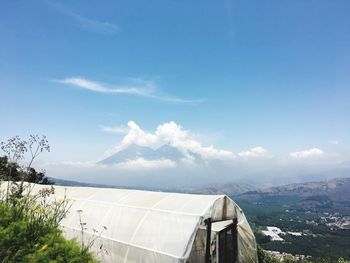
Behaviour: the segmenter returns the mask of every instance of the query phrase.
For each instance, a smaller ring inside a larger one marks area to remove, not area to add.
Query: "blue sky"
[[[350,1],[339,1],[160,1],[43,1],[2,1],[0,11],[0,79],[2,124],[0,134],[2,140],[17,134],[25,136],[31,133],[46,134],[51,143],[52,151],[47,159],[51,161],[84,161],[94,159],[112,145],[122,141],[123,133],[105,133],[100,126],[125,127],[131,119],[146,131],[154,131],[158,125],[172,121],[194,134],[203,145],[210,145],[237,153],[258,146],[268,150],[272,155],[287,155],[292,152],[316,148],[326,153],[337,153],[346,161],[350,144],[349,100],[350,66]]]

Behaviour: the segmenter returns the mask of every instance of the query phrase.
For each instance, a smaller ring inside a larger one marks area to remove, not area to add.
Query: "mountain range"
[[[249,184],[243,183],[218,183],[190,189],[178,189],[176,188],[170,189],[135,187],[138,189],[161,191],[182,192],[198,194],[225,194],[238,201],[247,201],[251,203],[266,203],[280,205],[289,205],[306,210],[321,211],[334,211],[343,214],[350,214],[350,178],[337,178],[331,180],[312,182],[289,184],[280,186],[264,188],[259,189]],[[83,186],[109,188],[136,188],[121,186],[86,183],[59,179],[49,177],[51,181],[58,185],[75,186]]]
[[[315,182],[298,183],[266,188],[246,192],[235,196],[235,199],[239,200],[243,200],[256,203],[268,203],[272,204],[283,203],[292,203],[296,207],[302,208],[306,210],[316,211],[329,210],[343,214],[350,214],[350,178],[338,178],[330,180]]]
[[[157,160],[168,160],[178,162],[185,158],[189,155],[194,159],[200,159],[199,155],[192,152],[187,152],[187,156],[177,148],[174,147],[169,144],[166,144],[156,149],[153,149],[149,147],[141,146],[134,144],[132,144],[103,160],[99,161],[99,164],[111,165],[125,162],[141,158],[148,161]]]
[[[204,186],[198,188],[190,189],[188,192],[195,194],[217,195],[221,195],[224,194],[229,196],[233,196],[248,192],[257,190],[257,188],[250,184],[246,183],[215,183],[217,184],[213,184]]]
[[[148,161],[169,160],[177,164],[190,159],[202,169],[196,174],[190,170],[196,184],[189,183],[188,174],[186,170],[181,170],[170,177],[163,174],[163,172],[156,173],[152,170],[152,176],[148,184],[141,185],[136,183],[142,178],[144,171],[136,178],[134,183],[126,184],[121,181],[115,184],[87,184],[76,182],[60,180],[54,180],[57,184],[87,186],[128,188],[133,185],[131,188],[154,190],[160,190],[201,194],[225,194],[232,197],[236,200],[245,200],[257,203],[267,201],[275,203],[281,201],[289,200],[297,203],[305,209],[316,210],[329,207],[339,211],[345,210],[350,212],[350,178],[344,178],[312,182],[306,182],[287,184],[279,184],[282,186],[264,187],[262,183],[247,181],[240,177],[238,172],[234,173],[234,177],[230,176],[222,177],[221,164],[216,167],[213,161],[209,167],[199,154],[189,151],[183,151],[169,144],[163,145],[156,149],[151,148],[134,144],[130,144],[125,148],[98,162],[98,164],[109,165],[121,164],[140,159]],[[170,180],[177,181],[181,181],[184,186],[180,188],[179,184],[172,184],[166,188],[159,184],[154,183],[158,178],[161,182]]]

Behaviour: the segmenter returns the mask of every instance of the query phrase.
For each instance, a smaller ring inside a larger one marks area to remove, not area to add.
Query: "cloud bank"
[[[118,143],[106,151],[104,155],[96,160],[87,162],[68,162],[54,163],[45,167],[51,175],[71,180],[85,181],[130,186],[163,187],[167,188],[211,184],[209,183],[246,182],[256,184],[266,183],[271,184],[282,184],[291,182],[312,180],[340,176],[350,169],[346,163],[339,165],[340,155],[328,153],[317,147],[278,155],[273,155],[261,145],[245,150],[236,152],[211,145],[205,145],[191,132],[174,121],[166,122],[159,125],[151,132],[144,129],[134,121],[129,121],[126,126],[100,126],[102,132],[122,134],[122,137]],[[165,152],[158,151],[167,145]]]
[[[325,155],[324,151],[318,148],[312,148],[310,149],[299,151],[289,153],[289,156],[296,159],[302,159],[317,158],[321,157]]]
[[[254,157],[272,157],[268,152],[267,150],[260,146],[258,146],[253,148],[252,148],[249,150],[238,153],[238,156],[245,158]]]
[[[128,131],[122,140],[121,143],[115,146],[107,152],[105,156],[111,155],[125,148],[129,145],[134,144],[153,148],[157,148],[165,144],[168,144],[178,149],[189,158],[191,158],[189,152],[197,154],[202,158],[207,160],[211,159],[224,160],[231,160],[236,158],[236,156],[233,152],[226,150],[216,148],[213,146],[204,146],[192,136],[190,132],[183,129],[183,127],[172,121],[159,125],[154,132],[148,132],[142,129],[133,121],[129,121],[127,125],[128,127]]]

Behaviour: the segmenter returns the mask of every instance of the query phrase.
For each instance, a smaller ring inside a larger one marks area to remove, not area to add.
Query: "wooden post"
[[[205,220],[205,222],[207,226],[207,231],[206,248],[206,256],[205,261],[206,263],[210,263],[211,261],[210,249],[211,241],[211,218],[209,218]]]
[[[233,219],[232,230],[231,228],[232,234],[233,247],[234,257],[234,263],[238,263],[238,239],[237,226],[237,222],[238,224],[237,218],[235,218]]]

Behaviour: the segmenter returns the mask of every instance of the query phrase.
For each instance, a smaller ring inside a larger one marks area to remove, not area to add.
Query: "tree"
[[[21,175],[19,169],[19,167],[17,163],[14,163],[8,162],[8,157],[6,156],[0,156],[0,180],[5,180],[18,181],[21,179]]]
[[[7,181],[11,180],[14,175],[15,174],[12,174],[17,172],[19,167],[18,166],[19,161],[24,158],[24,154],[27,150],[26,146],[27,142],[23,140],[21,140],[19,136],[16,136],[9,139],[5,142],[0,143],[2,151],[4,151],[6,155],[6,159],[2,160],[5,166],[3,167],[5,170],[6,179]]]
[[[10,192],[16,196],[21,195],[23,191],[23,184],[25,181],[34,183],[49,184],[53,184],[45,176],[45,171],[37,172],[32,166],[33,162],[38,156],[44,152],[50,152],[50,147],[46,136],[30,135],[28,140],[22,140],[18,135],[0,143],[1,150],[7,155],[0,157],[0,180],[7,180],[6,200],[8,200]]]
[[[29,170],[25,171],[23,177],[24,177],[24,181],[32,183],[45,184],[53,184],[53,182],[49,181],[49,179],[45,176],[45,172],[44,171],[38,172],[33,168],[29,168]]]

